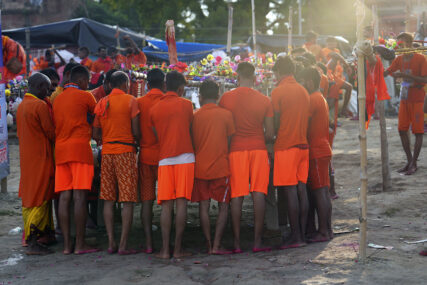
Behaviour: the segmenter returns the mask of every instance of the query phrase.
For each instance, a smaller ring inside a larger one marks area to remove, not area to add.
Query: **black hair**
[[[54,69],[50,68],[47,68],[42,70],[39,72],[47,76],[50,80],[55,79],[59,81],[60,79],[59,75],[58,74]]]
[[[311,65],[306,57],[302,56],[298,56],[294,59],[295,61],[296,62],[301,64],[305,67],[309,67]]]
[[[79,51],[85,51],[89,56],[90,51],[89,51],[88,47],[87,47],[83,46],[85,47],[81,47],[80,46]]]
[[[304,69],[304,65],[300,62],[295,62],[295,71],[294,75],[296,80],[300,83],[301,83],[301,73]]]
[[[108,49],[104,46],[101,46],[98,48],[98,52],[102,51],[100,50],[103,49],[107,50]]]
[[[183,74],[178,72],[179,71],[170,71],[172,72],[168,72],[166,76],[166,87],[167,91],[172,91],[176,92],[179,88],[180,87],[184,85],[185,86],[187,82]]]
[[[310,32],[306,33],[305,37],[306,41],[311,41],[311,40],[316,38],[318,37],[317,33],[316,33],[313,31],[308,31]]]
[[[110,82],[111,88],[118,88],[120,87],[127,82],[129,82],[129,78],[127,74],[125,72],[121,71],[116,71],[111,75]]]
[[[319,89],[321,78],[321,76],[318,70],[314,67],[310,67],[303,69],[299,74],[299,79],[303,79],[305,81],[311,80],[313,82],[315,90]]]
[[[301,56],[305,57],[310,65],[315,65],[316,63],[316,57],[310,52],[306,52]]]
[[[79,63],[72,62],[70,62],[66,64],[64,68],[63,73],[64,74],[71,72],[72,69],[77,66],[81,66],[80,65]]]
[[[326,65],[321,62],[317,62],[317,64],[316,64],[318,67],[322,69],[323,72],[326,76],[327,72],[327,68]]]
[[[159,68],[155,68],[148,71],[147,76],[147,84],[148,84],[150,88],[155,88],[162,89],[164,85],[165,80],[165,76],[164,72],[160,69]]]
[[[70,80],[71,82],[75,83],[81,79],[85,79],[89,80],[90,76],[90,73],[87,67],[85,66],[79,65],[77,66],[76,66],[71,69]]]
[[[248,79],[254,76],[255,74],[255,68],[251,63],[247,62],[243,62],[239,63],[236,71],[240,76],[244,78],[248,78]]]
[[[105,82],[111,82],[111,77],[113,74],[114,73],[119,70],[116,69],[112,69],[108,71],[105,75],[104,83]]]
[[[277,73],[281,75],[291,75],[295,74],[295,68],[296,70],[295,63],[291,57],[289,56],[285,56],[283,57],[279,57],[276,61],[273,67],[273,72]]]
[[[292,56],[293,55],[297,53],[305,53],[306,51],[307,50],[302,47],[298,47],[294,49],[291,51]]]
[[[202,82],[202,83],[199,90],[201,97],[205,99],[218,99],[219,95],[219,87],[217,83],[215,81],[211,80],[206,80]]]
[[[405,32],[403,32],[399,34],[396,39],[399,40],[401,40],[408,43],[412,43],[414,38],[413,38],[412,34]]]

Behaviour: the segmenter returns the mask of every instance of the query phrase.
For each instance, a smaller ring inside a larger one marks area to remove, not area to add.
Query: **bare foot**
[[[177,258],[182,258],[187,257],[192,255],[192,253],[181,250],[180,251],[176,251],[173,253],[173,257],[179,259]]]
[[[65,245],[64,243],[64,248],[63,253],[64,255],[68,255],[72,253],[73,253],[74,249],[73,251],[73,247],[72,244],[68,245]]]
[[[87,244],[82,245],[84,246],[78,247],[76,246],[74,250],[75,255],[76,254],[91,253],[98,251],[100,250],[98,249],[97,249],[87,245]]]
[[[292,239],[284,240],[286,241],[282,244],[281,248],[293,248],[302,247],[306,245],[306,242],[300,239],[296,239],[290,238]]]
[[[409,167],[409,163],[405,165],[406,166],[402,168],[397,171],[399,173],[404,173],[408,171]]]
[[[308,238],[308,241],[313,243],[316,242],[325,242],[330,240],[329,235],[329,234],[324,235],[319,232],[317,232],[317,233],[313,235],[309,240]]]
[[[165,250],[162,248],[160,252],[154,255],[156,258],[165,259],[169,259],[171,258],[170,253],[170,252]]]
[[[26,255],[44,255],[51,254],[54,252],[52,251],[46,247],[38,243],[36,243],[32,245],[28,247],[27,247],[26,251]]]
[[[409,166],[407,171],[406,171],[405,175],[410,175],[414,174],[417,170],[417,165],[415,164],[413,164]]]
[[[233,252],[232,250],[228,250],[226,249],[222,246],[221,246],[217,248],[212,248],[211,254],[216,255],[232,254]]]
[[[311,239],[318,233],[315,231],[309,231],[311,232],[307,232],[305,238],[307,240]]]

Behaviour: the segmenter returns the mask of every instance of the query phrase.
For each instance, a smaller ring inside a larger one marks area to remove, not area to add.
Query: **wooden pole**
[[[360,192],[360,233],[359,256],[361,262],[365,262],[366,258],[367,240],[367,162],[367,151],[366,124],[365,116],[366,108],[365,78],[365,59],[363,55],[359,53],[358,58],[358,92],[359,114],[359,124],[360,156],[361,175],[360,176],[361,183]],[[358,44],[360,44],[364,41],[363,33],[365,14],[364,0],[357,0],[356,14],[357,22],[357,36]]]
[[[380,130],[381,153],[382,169],[382,182],[383,180],[382,187],[383,191],[387,191],[391,189],[392,186],[391,179],[389,160],[388,143],[386,122],[385,115],[385,106],[384,101],[378,100],[377,102],[378,106]],[[375,45],[379,44],[379,23],[377,5],[374,4],[372,7],[372,11],[374,23],[374,43]]]
[[[29,26],[25,28],[25,34],[26,44],[25,48],[26,56],[26,76],[29,77],[31,67],[30,62],[31,58],[30,60],[30,28]]]
[[[293,13],[293,9],[291,5],[289,8],[289,12],[288,29],[288,54],[290,54],[292,50],[292,40],[293,26],[292,19]]]
[[[303,0],[298,0],[298,35],[302,35],[302,6],[301,8],[302,4],[301,1]]]
[[[7,177],[3,177],[5,178],[1,179],[1,193],[6,193],[8,192],[7,187]]]
[[[228,25],[227,42],[227,52],[230,56],[231,52],[232,32],[233,18],[233,7],[231,2],[228,2]]]
[[[257,58],[256,34],[256,30],[255,15],[255,4],[254,0],[251,0],[252,12],[252,27],[253,41],[253,45],[255,58]]]

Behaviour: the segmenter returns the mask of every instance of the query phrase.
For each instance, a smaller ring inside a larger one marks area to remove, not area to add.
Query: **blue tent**
[[[209,44],[198,43],[178,42],[176,43],[178,58],[178,60],[182,62],[190,62],[202,60],[204,58],[209,54],[216,50],[225,50],[226,47],[223,45]],[[148,40],[149,45],[142,50],[150,61],[158,61],[160,62],[169,60],[167,43],[164,41]]]
[[[30,35],[31,48],[38,48],[42,49],[49,48],[53,45],[58,46],[64,46],[68,48],[85,46],[89,48],[91,52],[95,53],[100,46],[115,47],[117,43],[115,36],[118,27],[100,23],[86,18],[77,18],[75,19],[29,27]],[[26,36],[25,32],[26,28],[19,28],[2,31],[2,34],[8,36],[25,47],[26,41]],[[121,35],[129,35],[140,47],[145,39],[153,39],[153,38],[137,33],[125,28],[118,28]],[[125,44],[123,39],[121,39],[121,47]]]

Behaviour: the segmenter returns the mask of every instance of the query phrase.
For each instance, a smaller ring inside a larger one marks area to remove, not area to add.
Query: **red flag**
[[[166,36],[165,34],[166,41],[168,48],[169,60],[171,65],[176,63],[178,62],[175,37],[174,21],[169,19],[166,23]]]
[[[366,128],[368,128],[370,121],[371,117],[375,112],[375,95],[377,95],[377,100],[389,100],[390,98],[385,81],[383,74],[384,70],[380,57],[376,55],[376,62],[375,66],[370,66],[369,61],[366,61],[367,76],[366,81],[366,107],[367,111],[368,119],[366,123]]]

